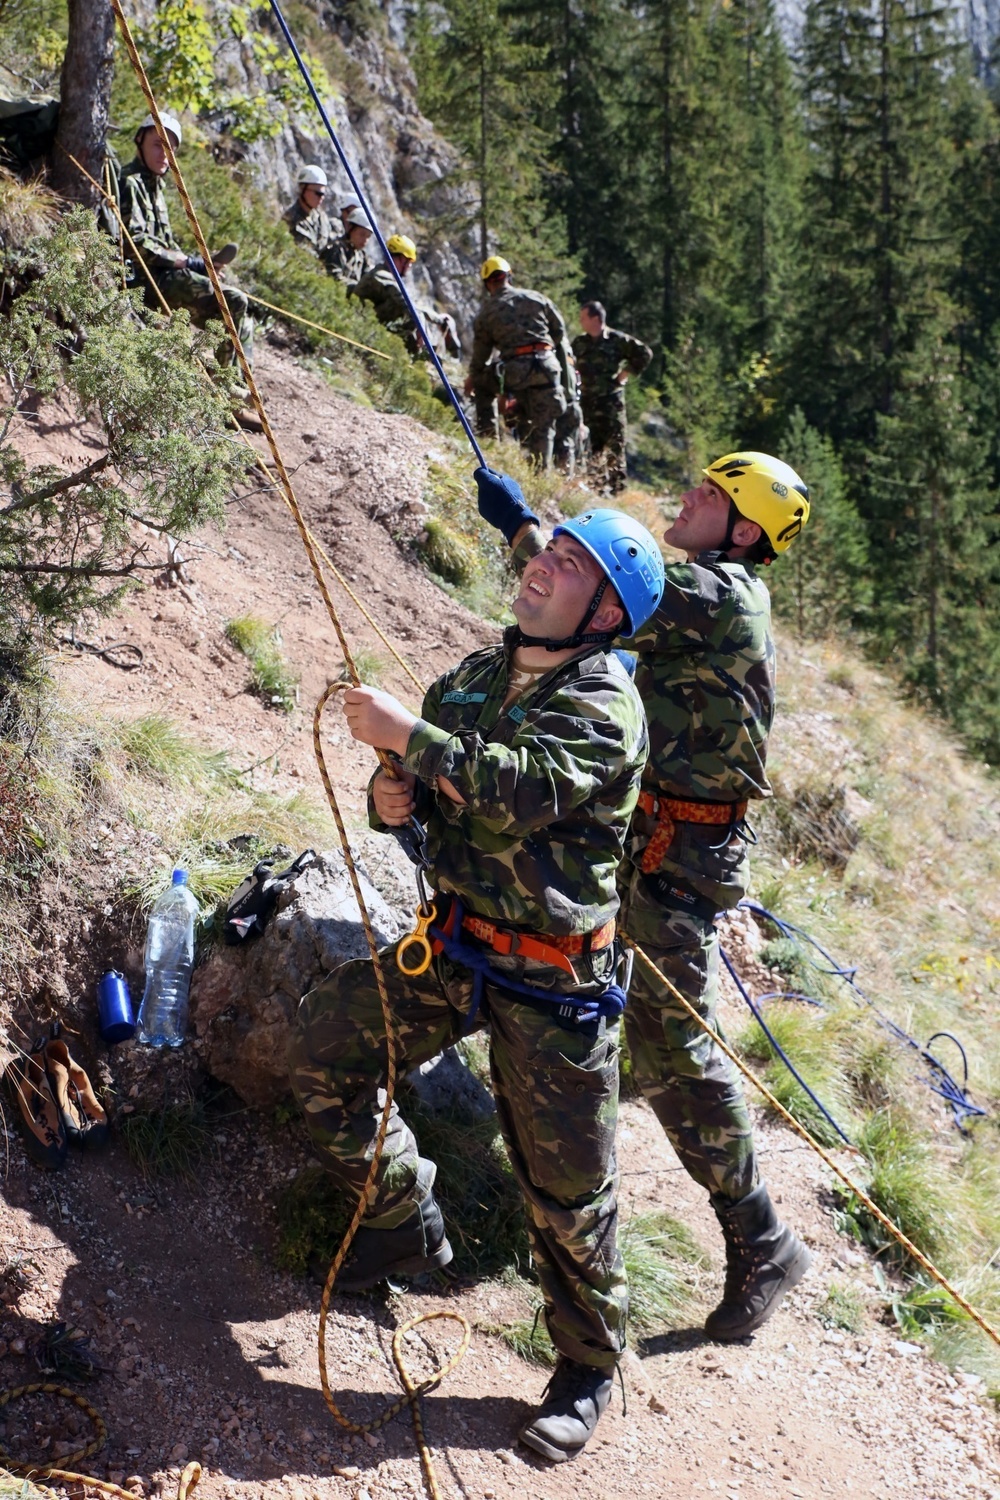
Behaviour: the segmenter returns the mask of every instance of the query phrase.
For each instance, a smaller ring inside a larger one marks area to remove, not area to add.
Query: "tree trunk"
[[[68,0],[68,42],[61,73],[59,121],[50,172],[51,185],[65,197],[93,207],[98,200],[98,193],[67,157],[70,152],[95,179],[101,181],[112,84],[115,22],[110,0]]]

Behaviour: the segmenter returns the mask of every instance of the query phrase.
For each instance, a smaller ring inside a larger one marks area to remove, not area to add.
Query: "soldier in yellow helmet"
[[[417,356],[424,352],[422,339],[415,326],[395,278],[388,265],[384,264],[366,272],[349,292],[371,305],[381,323],[404,340],[412,355]],[[447,352],[457,356],[461,351],[454,321],[449,314],[439,312],[422,304],[417,304],[421,318],[432,337],[439,335]],[[403,279],[409,275],[417,259],[417,249],[412,239],[396,232],[385,243],[393,265]]]
[[[481,266],[480,274],[486,296],[474,323],[474,343],[465,392],[475,398],[478,431],[485,436],[499,436],[498,398],[505,393],[517,399],[519,439],[543,468],[551,465],[558,424],[576,397],[576,377],[564,319],[553,303],[542,294],[510,285],[511,267],[502,256],[490,256]]]
[[[809,520],[808,487],[789,465],[767,454],[743,450],[718,459],[686,494],[663,540],[686,556],[665,566],[665,591],[657,610],[627,643],[637,656],[635,683],[646,710],[650,747],[619,878],[623,927],[702,1017],[715,1026],[720,952],[715,918],[741,901],[748,886],[749,805],[772,795],[764,764],[776,702],[769,593],[755,570],[789,548]],[[725,1241],[727,1269],[723,1295],[704,1325],[710,1338],[729,1342],[753,1334],[809,1269],[810,1254],[792,1229],[780,1222],[758,1169],[751,1121],[738,1071],[671,993],[636,963],[624,1020],[633,1073],[689,1175],[708,1193]],[[513,543],[515,564],[522,567],[546,545],[535,516],[512,480],[477,469],[480,513]]]

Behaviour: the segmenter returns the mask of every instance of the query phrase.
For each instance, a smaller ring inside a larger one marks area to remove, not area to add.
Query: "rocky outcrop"
[[[219,947],[204,966],[195,971],[191,991],[191,1020],[197,1037],[196,1046],[210,1074],[231,1086],[246,1103],[259,1108],[269,1108],[289,1092],[286,1055],[293,1021],[300,998],[343,960],[368,956],[368,948],[355,899],[341,853],[326,852],[288,884],[263,935],[239,948]],[[358,866],[362,889],[379,945],[391,943],[402,931],[401,921],[375,888],[363,866]]]

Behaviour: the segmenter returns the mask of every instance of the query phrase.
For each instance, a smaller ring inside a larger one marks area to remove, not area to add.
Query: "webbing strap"
[[[366,214],[385,260],[386,268],[391,271],[416,329],[423,339],[428,353],[458,418],[480,467],[487,467],[485,458],[459,399],[444,370],[441,360],[433,346],[405,283],[390,254],[374,211],[355,174],[315,86],[307,66],[299,51],[277,0],[270,0],[271,9],[290,49],[343,168],[363,210]]]
[[[450,960],[470,970],[474,974],[472,1006],[466,1021],[465,1032],[470,1031],[480,1009],[485,984],[490,983],[534,1009],[550,1013],[558,1025],[570,1030],[597,1023],[601,1018],[616,1021],[625,1009],[627,997],[620,985],[612,984],[597,996],[579,996],[552,991],[517,980],[496,970],[490,962],[486,951],[463,941],[461,937],[463,905],[453,897],[446,924],[428,929],[431,935]]]

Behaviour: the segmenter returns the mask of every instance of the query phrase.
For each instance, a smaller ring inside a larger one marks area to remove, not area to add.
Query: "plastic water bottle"
[[[199,907],[187,884],[187,871],[175,867],[171,886],[157,899],[150,916],[145,949],[145,987],[139,1015],[139,1041],[155,1047],[182,1045],[186,1027],[190,982],[194,964],[194,926]]]

